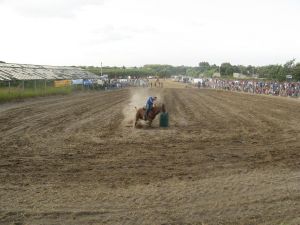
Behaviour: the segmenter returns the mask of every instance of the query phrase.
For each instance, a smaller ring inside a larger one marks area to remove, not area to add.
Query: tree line
[[[265,78],[265,79],[282,81],[286,80],[286,75],[292,75],[293,80],[300,81],[300,63],[296,63],[296,59],[292,59],[282,65],[278,64],[262,66],[254,66],[250,65],[246,66],[242,65],[233,65],[228,62],[223,63],[219,66],[215,64],[211,64],[208,62],[200,62],[197,66],[193,67],[187,66],[178,66],[155,64],[149,64],[142,67],[134,67],[126,68],[125,66],[119,67],[102,67],[102,74],[107,74],[111,78],[127,78],[128,76],[135,77],[146,77],[150,76],[157,77],[169,77],[173,75],[182,75],[194,77],[198,77],[202,76],[207,77],[212,77],[216,73],[220,73],[221,77],[228,78],[232,77],[234,73],[239,73],[245,75],[249,77],[257,76],[259,78]],[[101,73],[101,67],[88,66],[86,67],[81,67],[93,73],[100,75]]]

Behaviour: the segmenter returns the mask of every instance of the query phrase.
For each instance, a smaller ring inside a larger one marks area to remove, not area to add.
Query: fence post
[[[44,84],[44,91],[46,94],[46,85],[47,79],[45,77]]]
[[[11,85],[10,84],[10,80],[9,83],[9,95],[11,91],[10,89]]]
[[[23,79],[22,81],[22,90],[24,93],[24,87],[25,89],[24,85],[25,81]]]
[[[34,85],[35,93],[36,91],[36,79]]]

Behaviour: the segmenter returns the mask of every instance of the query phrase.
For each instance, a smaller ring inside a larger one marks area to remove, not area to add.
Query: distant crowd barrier
[[[74,91],[85,91],[100,90],[104,91],[109,90],[114,90],[129,87],[144,87],[144,88],[149,86],[149,81],[146,79],[82,79],[66,80],[68,79],[54,80],[41,79],[35,80],[6,80],[0,79],[0,102],[4,102],[12,100],[32,97],[43,96],[58,94],[68,94]]]
[[[40,79],[36,80],[0,80],[0,90],[9,92],[12,90],[24,91],[27,90],[41,90],[41,89],[45,90],[49,88],[59,88],[68,87],[72,89],[97,90],[102,90],[122,88],[129,87],[149,87],[150,85],[148,79],[79,79],[69,80],[65,79],[57,80]]]
[[[232,91],[244,92],[257,94],[261,94],[277,96],[294,97],[300,97],[300,82],[286,82],[268,81],[264,81],[242,80],[234,80],[212,79],[202,79],[196,84],[199,88],[203,87],[216,89],[220,89]]]
[[[82,87],[85,89],[91,89],[110,90],[123,88],[130,87],[148,87],[149,83],[147,79],[80,79],[78,80],[72,80],[72,83],[73,87]]]

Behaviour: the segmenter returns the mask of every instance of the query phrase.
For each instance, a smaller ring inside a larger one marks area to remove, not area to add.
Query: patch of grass
[[[27,89],[23,90],[19,88],[9,88],[11,89],[5,88],[1,88],[0,91],[0,102],[5,102],[17,100],[21,100],[26,98],[30,98],[42,96],[57,95],[62,95],[69,94],[73,91],[71,87],[62,87],[58,88],[52,87],[48,87],[45,89]]]

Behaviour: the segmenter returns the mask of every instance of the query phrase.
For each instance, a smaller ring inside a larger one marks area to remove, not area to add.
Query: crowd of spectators
[[[245,92],[258,94],[262,94],[278,96],[300,97],[300,82],[287,82],[269,81],[265,81],[243,80],[235,80],[213,79],[203,79],[202,82],[198,82],[198,87],[204,87],[217,89],[221,89],[233,91]]]

